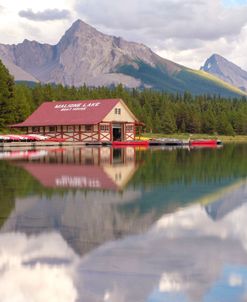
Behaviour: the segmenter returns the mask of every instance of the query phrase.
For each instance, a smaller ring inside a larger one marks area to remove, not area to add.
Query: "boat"
[[[45,136],[34,134],[24,134],[26,135],[18,134],[20,135],[12,134],[8,134],[6,135],[0,135],[0,142],[28,142],[39,141],[43,141],[47,139],[47,137]]]
[[[222,143],[220,140],[214,139],[193,139],[195,140],[190,140],[189,143],[190,146],[206,146],[211,147],[219,145],[223,144]]]
[[[133,141],[114,141],[112,142],[112,146],[149,146],[149,141],[135,140],[131,140]]]
[[[154,146],[160,145],[171,146],[177,146],[188,145],[190,141],[186,140],[171,138],[157,138],[155,139],[150,139],[149,141],[149,145]]]

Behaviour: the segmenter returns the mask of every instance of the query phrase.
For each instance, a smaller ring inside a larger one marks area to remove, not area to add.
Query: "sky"
[[[107,34],[120,36],[127,40],[143,43],[163,57],[192,68],[199,69],[208,57],[215,53],[219,54],[243,68],[247,71],[247,0],[127,0],[123,1],[109,0],[46,0],[39,1],[27,0],[0,0],[0,43],[7,44],[21,43],[24,39],[35,40],[43,43],[56,44],[64,33],[75,20],[80,19]]]

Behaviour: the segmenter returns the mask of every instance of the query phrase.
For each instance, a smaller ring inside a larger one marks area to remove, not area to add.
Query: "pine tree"
[[[0,114],[0,128],[2,128],[9,124],[14,122],[15,120],[15,109],[14,88],[14,80],[7,69],[0,60],[0,109],[1,107]]]
[[[217,120],[215,114],[211,110],[203,113],[202,124],[202,132],[205,133],[212,134],[216,132],[216,128]]]
[[[32,113],[33,109],[31,97],[30,92],[27,87],[26,87],[22,85],[16,85],[15,90],[15,101],[16,99],[15,106],[15,121],[17,122],[21,122],[24,120]]]
[[[217,127],[217,131],[219,134],[228,135],[234,135],[234,131],[232,126],[229,120],[228,120],[227,116],[223,111],[218,117]]]
[[[166,134],[171,134],[176,132],[177,130],[176,121],[174,117],[173,112],[171,110],[167,109],[164,113],[162,117],[161,116],[160,126],[161,132],[165,133]]]

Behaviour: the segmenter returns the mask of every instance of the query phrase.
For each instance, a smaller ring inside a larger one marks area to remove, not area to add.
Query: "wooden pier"
[[[185,140],[172,138],[157,138],[159,139],[155,139],[149,140],[149,145],[152,146],[162,145],[167,146],[182,146],[189,145],[189,140]]]

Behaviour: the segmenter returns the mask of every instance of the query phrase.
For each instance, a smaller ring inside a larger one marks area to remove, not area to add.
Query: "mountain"
[[[15,80],[16,81],[36,82],[35,83],[39,82],[36,78],[18,66],[12,62],[8,60],[4,57],[4,56],[0,57],[0,58],[2,61],[2,62],[7,68],[12,76],[14,76]]]
[[[190,69],[160,57],[149,48],[144,45],[133,42],[128,42],[121,38],[104,34],[80,20],[77,20],[65,33],[56,45],[42,44],[35,41],[24,40],[23,42],[16,45],[6,45],[0,44],[0,58],[3,57],[40,81],[46,83],[60,83],[64,85],[70,85],[79,86],[85,83],[92,86],[109,85],[121,83],[128,87],[146,87],[173,92],[183,92],[187,90],[195,94],[209,93],[212,94],[220,94],[223,96],[231,96],[242,95],[245,93],[225,83],[217,78],[202,71],[198,71]]]
[[[204,71],[216,76],[226,82],[230,84],[235,86],[244,91],[247,91],[247,72],[245,71],[235,64],[229,61],[223,57],[217,54],[213,54],[211,57],[206,60],[205,64],[201,68],[201,70],[205,70]]]

